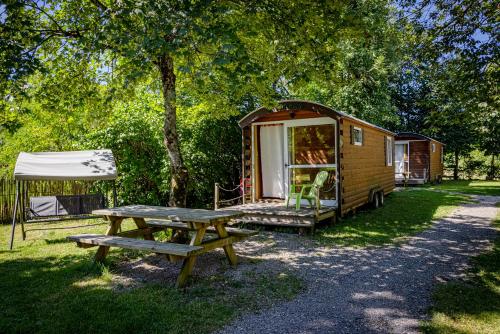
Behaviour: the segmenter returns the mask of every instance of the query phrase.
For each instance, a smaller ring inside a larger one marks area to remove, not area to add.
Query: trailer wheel
[[[379,193],[375,193],[373,197],[372,204],[373,208],[379,208],[380,204]]]
[[[380,206],[384,206],[384,195],[383,191],[380,191],[378,194],[379,198],[380,196],[379,200],[379,204]]]

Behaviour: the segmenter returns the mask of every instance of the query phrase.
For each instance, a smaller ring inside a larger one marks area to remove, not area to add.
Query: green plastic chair
[[[300,210],[300,204],[302,199],[307,200],[312,208],[313,206],[313,201],[316,197],[315,195],[317,191],[321,188],[328,177],[328,171],[320,171],[316,176],[313,184],[302,184],[300,192],[296,192],[297,185],[293,184],[291,185],[291,189],[289,195],[287,199],[286,206],[288,209],[290,199],[295,198],[296,200],[296,211]],[[307,188],[309,190],[306,194]]]

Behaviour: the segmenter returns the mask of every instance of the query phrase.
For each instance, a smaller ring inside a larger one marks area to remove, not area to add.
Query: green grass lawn
[[[446,216],[458,205],[469,198],[465,196],[420,189],[409,188],[398,192],[391,193],[386,197],[384,207],[375,210],[368,208],[341,220],[337,224],[318,230],[315,237],[323,245],[337,245],[361,247],[386,244],[405,240],[405,237],[413,235],[429,227],[432,221]]]
[[[500,196],[500,181],[485,181],[475,180],[471,181],[469,180],[445,180],[442,184],[430,186],[429,185],[430,189],[443,190],[455,192],[478,195],[485,195]]]
[[[432,333],[500,333],[500,234],[496,239],[492,250],[473,259],[473,268],[470,273],[469,280],[462,282],[449,282],[438,286],[433,295],[434,304],[431,313],[431,320],[423,325],[424,332]],[[500,229],[500,213],[496,219],[495,225]]]
[[[119,250],[112,251],[106,266],[94,265],[92,259],[96,249],[79,249],[75,244],[66,241],[65,236],[78,233],[103,233],[107,226],[88,227],[74,230],[62,230],[46,232],[32,232],[26,242],[17,239],[13,252],[7,249],[10,226],[0,226],[0,333],[93,333],[97,332],[114,333],[207,333],[221,327],[243,312],[267,307],[276,301],[290,299],[302,289],[302,281],[287,272],[267,273],[243,272],[241,280],[222,273],[203,279],[193,279],[186,290],[173,289],[173,284],[154,284],[146,282],[134,288],[116,289],[113,272],[117,262],[146,255],[142,253]]]

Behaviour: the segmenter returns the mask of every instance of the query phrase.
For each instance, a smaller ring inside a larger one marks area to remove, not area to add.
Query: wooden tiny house
[[[298,185],[312,183],[317,173],[322,170],[329,171],[329,176],[319,195],[323,212],[323,217],[313,217],[315,222],[332,217],[333,213],[344,214],[374,200],[377,204],[383,201],[383,196],[393,191],[395,182],[393,161],[394,133],[349,115],[319,104],[307,101],[287,100],[279,103],[274,109],[260,108],[245,116],[239,123],[242,130],[243,154],[242,158],[243,184],[245,191],[245,205],[236,208],[242,210],[251,205],[259,215],[264,215],[264,211],[256,209],[256,203],[273,203],[271,211],[284,214],[283,201],[287,198],[291,184]],[[288,217],[294,216],[294,210],[289,210]]]
[[[440,182],[443,175],[443,156],[444,144],[436,140],[426,136],[414,133],[406,132],[401,132],[396,135],[395,140],[395,173],[396,183],[421,184],[428,182]]]

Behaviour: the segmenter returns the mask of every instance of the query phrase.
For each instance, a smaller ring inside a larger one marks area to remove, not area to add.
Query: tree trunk
[[[459,162],[459,151],[457,150],[455,150],[455,154],[454,169],[454,173],[453,178],[454,180],[458,180]]]
[[[156,62],[161,75],[163,97],[165,118],[163,127],[164,141],[171,163],[171,184],[168,206],[186,207],[188,176],[188,171],[184,164],[179,144],[179,139],[176,124],[176,105],[175,78],[173,59],[167,54],[159,56]]]
[[[496,172],[495,163],[495,157],[494,153],[491,157],[490,167],[488,172],[487,175],[486,180],[494,180]]]

